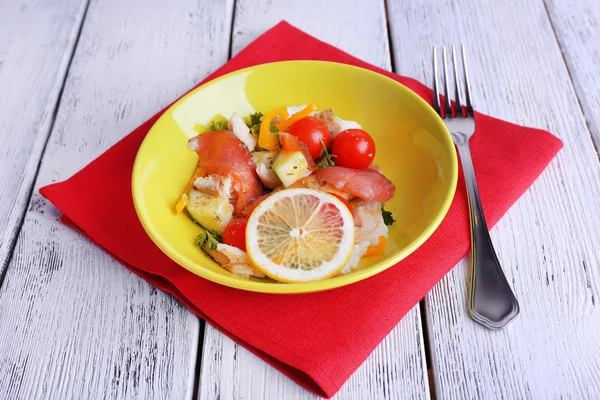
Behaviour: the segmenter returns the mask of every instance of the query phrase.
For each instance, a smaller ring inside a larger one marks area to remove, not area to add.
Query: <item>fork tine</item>
[[[454,45],[452,47],[453,66],[454,74],[455,96],[455,104],[457,117],[459,115],[463,115],[460,92],[459,88],[458,71],[456,55],[456,49]]]
[[[450,91],[449,88],[448,70],[447,65],[447,55],[446,46],[443,46],[443,53],[444,81],[445,85],[444,90],[444,106],[445,112],[447,117],[452,117],[452,111],[449,96]]]
[[[441,114],[440,110],[439,93],[438,70],[437,49],[434,45],[433,50],[433,71],[434,75],[433,88],[434,95],[433,104],[435,110],[440,116]]]
[[[471,98],[470,83],[468,75],[468,70],[466,57],[466,53],[464,45],[461,45],[462,51],[462,56],[463,66],[465,85],[465,97],[467,113],[472,113],[473,111],[472,101]]]

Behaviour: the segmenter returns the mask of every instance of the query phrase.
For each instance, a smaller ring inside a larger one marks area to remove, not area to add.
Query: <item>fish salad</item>
[[[174,207],[177,214],[186,211],[192,219],[204,229],[196,239],[196,244],[226,270],[237,275],[260,278],[267,276],[282,282],[310,281],[347,273],[355,269],[362,258],[376,256],[384,251],[389,227],[394,221],[392,214],[384,209],[384,204],[394,196],[395,186],[373,162],[376,150],[374,141],[358,122],[345,120],[335,115],[331,108],[319,112],[317,104],[272,109],[265,113],[256,112],[244,117],[233,113],[228,120],[214,118],[206,131],[189,140],[188,148],[199,155],[197,168]]]

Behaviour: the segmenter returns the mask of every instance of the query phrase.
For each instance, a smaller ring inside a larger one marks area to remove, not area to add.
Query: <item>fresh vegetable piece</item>
[[[283,150],[292,151],[297,151],[301,152],[304,156],[311,170],[317,170],[313,159],[305,143],[304,143],[298,138],[286,132],[279,132],[279,141]]]
[[[311,170],[307,161],[302,152],[298,151],[290,151],[284,149],[279,152],[273,163],[272,169],[286,188],[298,180],[311,174]]]
[[[328,150],[328,148],[323,141],[322,144],[322,149],[320,155],[321,158],[318,164],[317,163],[317,168],[321,169],[327,167],[331,166],[335,166],[335,163],[333,159],[335,156],[331,155]]]
[[[203,249],[205,248],[211,250],[216,250],[218,245],[221,240],[220,236],[214,233],[207,230],[205,230],[199,234],[195,240],[195,244],[199,247]]]
[[[277,108],[270,111],[264,116],[260,125],[260,129],[259,138],[258,142],[259,146],[266,150],[273,151],[278,149],[278,139],[276,135],[271,131],[271,121],[278,115],[285,119],[288,115],[287,110],[283,108]]]
[[[189,202],[189,198],[188,194],[193,187],[194,187],[194,183],[198,177],[202,176],[203,171],[199,165],[196,170],[188,182],[183,192],[180,196],[175,206],[175,212],[179,214],[183,211]]]
[[[263,116],[262,112],[256,112],[249,115],[246,120],[247,125],[250,129],[258,125],[259,126],[261,122]]]
[[[233,220],[226,226],[222,236],[222,243],[238,248],[238,249],[246,251],[246,243],[245,234],[246,226],[248,221],[247,218],[238,218]]]
[[[338,194],[334,193],[329,193],[334,196],[344,203],[349,210],[352,211],[352,207],[349,201],[345,198]]]
[[[311,103],[302,110],[294,114],[289,118],[286,116],[284,121],[277,124],[277,126],[280,131],[284,131],[297,121],[307,116],[312,112],[318,109],[317,103]]]
[[[218,234],[222,234],[227,224],[231,221],[234,209],[230,202],[225,198],[213,196],[195,190],[191,190],[189,196],[189,201],[186,207],[193,219],[206,229]]]
[[[379,255],[384,249],[387,243],[386,237],[384,236],[380,236],[379,238],[379,242],[377,245],[373,246],[369,246],[363,257],[367,257]]]
[[[273,161],[276,156],[278,152],[274,151],[256,151],[251,153],[255,163],[257,164],[261,163],[266,165],[269,167],[272,165]]]
[[[264,115],[260,112],[256,112],[251,114],[247,117],[243,119],[250,130],[251,134],[257,138],[258,138],[259,134],[261,121]]]
[[[342,132],[334,138],[331,150],[331,154],[336,157],[335,163],[339,166],[357,169],[363,169],[369,167],[375,156],[375,143],[369,134],[363,130],[359,129],[349,129]]]
[[[389,226],[396,222],[391,212],[384,209],[385,204],[382,204],[381,209],[382,216],[385,224],[387,226]]]
[[[323,122],[316,118],[308,116],[301,119],[292,124],[289,129],[289,133],[295,136],[306,145],[312,158],[315,159],[319,158],[322,152],[323,146],[327,149],[329,148],[331,141],[331,137],[327,128]]]
[[[354,226],[352,214],[340,201],[324,193],[305,189],[287,189],[275,193],[262,202],[250,216],[246,230],[246,241],[247,253],[252,265],[275,280],[286,282],[313,281],[333,276],[345,266],[351,254],[354,244]]]
[[[273,189],[281,185],[281,182],[277,176],[272,169],[272,165],[277,152],[261,151],[256,151],[252,153],[252,154],[256,167],[256,171],[259,178],[264,186],[268,188]]]
[[[210,131],[214,131],[227,130],[228,128],[228,121],[218,120],[214,120],[210,123],[209,128]]]

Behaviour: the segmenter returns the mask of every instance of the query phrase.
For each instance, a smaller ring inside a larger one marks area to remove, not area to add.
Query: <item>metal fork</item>
[[[493,247],[485,219],[477,186],[469,145],[469,141],[475,132],[476,123],[474,117],[465,51],[465,47],[461,45],[463,70],[465,99],[465,107],[462,106],[459,84],[456,56],[456,49],[452,45],[452,54],[454,70],[454,105],[450,101],[450,88],[448,74],[448,64],[446,46],[443,46],[443,60],[444,92],[443,101],[440,103],[437,48],[433,48],[434,78],[434,107],[437,113],[443,118],[457,148],[462,165],[467,188],[471,227],[471,245],[472,251],[471,264],[472,270],[469,287],[469,297],[467,306],[470,316],[478,323],[490,329],[501,329],[519,314],[519,305],[502,270]]]

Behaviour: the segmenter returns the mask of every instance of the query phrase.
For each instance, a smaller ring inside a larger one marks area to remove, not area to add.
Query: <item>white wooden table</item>
[[[428,82],[432,75],[430,59],[432,45],[464,43],[468,48],[476,104],[480,111],[518,123],[549,130],[561,138],[566,146],[543,174],[491,232],[502,263],[522,306],[521,315],[505,330],[493,333],[473,323],[466,315],[466,259],[456,266],[397,326],[339,392],[337,399],[477,399],[575,399],[600,398],[600,168],[597,150],[600,143],[600,0],[353,0],[274,1],[270,0],[0,0],[0,399],[130,399],[309,399],[312,395],[196,317],[171,296],[159,291],[128,271],[79,234],[57,222],[58,212],[37,194],[38,187],[67,178],[282,19],[370,63]]]

